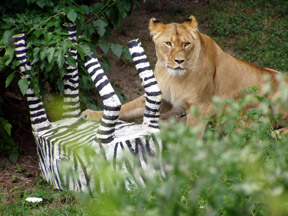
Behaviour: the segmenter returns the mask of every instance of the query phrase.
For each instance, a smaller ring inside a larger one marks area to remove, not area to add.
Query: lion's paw
[[[81,118],[85,120],[95,121],[99,121],[102,117],[103,115],[103,111],[95,111],[88,109],[84,111],[81,114]]]

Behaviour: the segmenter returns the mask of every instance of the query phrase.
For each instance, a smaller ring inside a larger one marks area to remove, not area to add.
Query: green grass
[[[70,192],[56,190],[51,186],[47,183],[43,181],[41,177],[35,182],[35,186],[31,189],[27,189],[24,187],[14,187],[12,193],[12,197],[8,197],[8,194],[4,192],[0,198],[0,216],[17,215],[36,215],[56,215],[84,215],[84,209],[78,205],[74,195]],[[43,202],[37,203],[31,203],[24,200],[28,197],[39,197],[43,198]]]
[[[288,25],[287,21],[288,17],[288,3],[284,0],[264,1],[258,0],[254,1],[250,0],[244,1],[218,1],[212,2],[207,10],[205,10],[205,17],[201,16],[200,22],[205,22],[209,27],[209,33],[224,49],[230,47],[236,51],[241,59],[251,62],[256,63],[260,66],[272,68],[285,72],[288,72],[287,68],[288,56],[288,40],[287,42],[288,33],[287,29]]]

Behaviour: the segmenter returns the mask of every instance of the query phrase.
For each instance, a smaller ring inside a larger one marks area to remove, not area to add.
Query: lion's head
[[[159,61],[166,67],[169,74],[173,76],[180,76],[184,75],[186,71],[194,67],[199,55],[200,49],[200,43],[197,32],[198,30],[197,26],[197,22],[194,16],[190,16],[190,18],[180,24],[176,23],[164,24],[154,18],[151,18],[149,27],[151,35],[155,44],[156,50],[156,54]]]

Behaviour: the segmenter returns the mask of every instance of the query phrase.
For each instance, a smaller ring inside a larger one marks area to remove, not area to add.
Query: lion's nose
[[[184,59],[175,59],[173,60],[179,64],[183,63],[184,61]]]

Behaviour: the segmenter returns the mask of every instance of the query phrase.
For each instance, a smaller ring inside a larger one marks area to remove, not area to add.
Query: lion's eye
[[[184,47],[188,47],[191,43],[189,42],[185,42],[184,45]]]
[[[169,41],[168,41],[164,43],[166,44],[166,45],[171,47],[172,45],[173,44]]]

